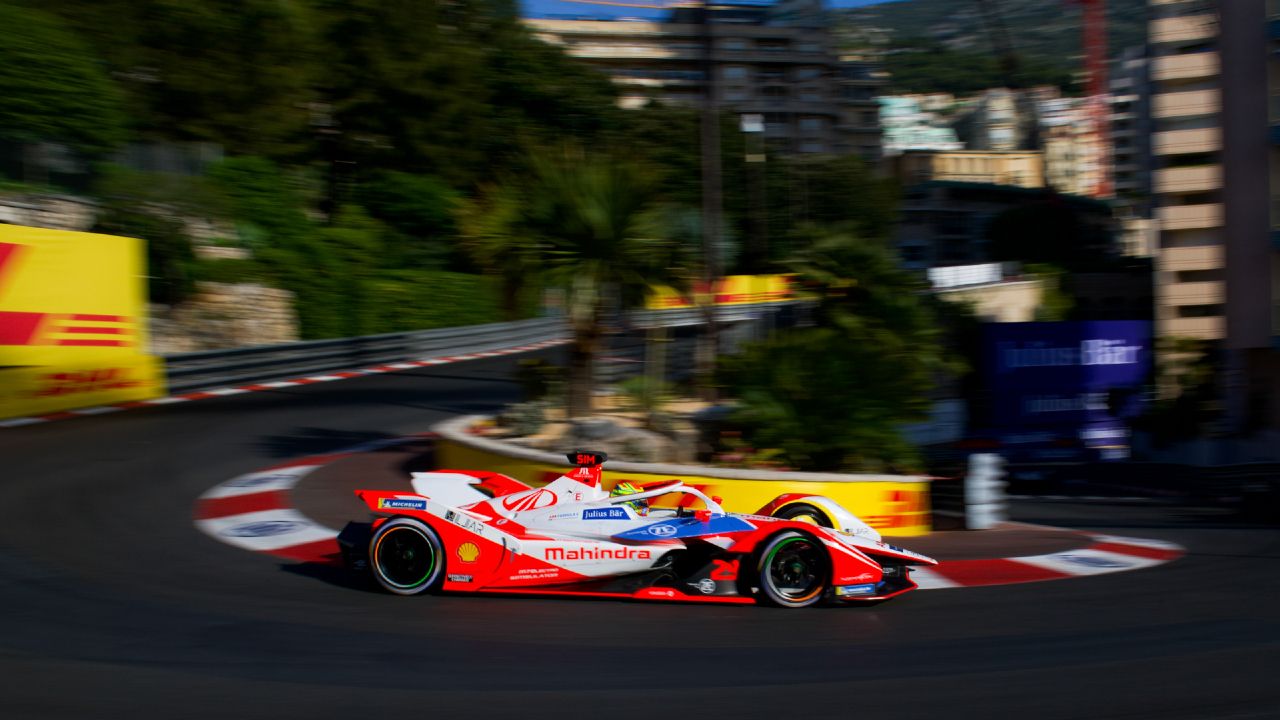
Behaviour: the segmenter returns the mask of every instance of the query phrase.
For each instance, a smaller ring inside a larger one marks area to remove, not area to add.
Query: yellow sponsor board
[[[788,493],[807,493],[829,497],[887,536],[924,536],[932,530],[928,480],[923,478],[858,481],[762,480],[683,475],[679,479],[709,495],[721,497],[725,508],[733,512],[750,513],[757,511],[780,495]],[[501,473],[535,486],[544,485],[568,470],[566,466],[536,463],[506,456],[469,446],[447,438],[439,438],[436,448],[436,465],[442,468],[486,470]],[[672,475],[606,471],[602,474],[604,487],[610,488],[622,481],[644,483],[672,479]]]
[[[722,277],[711,285],[711,292],[704,283],[696,286],[687,294],[682,295],[670,287],[655,286],[646,299],[646,309],[671,309],[692,307],[697,303],[706,303],[713,299],[716,305],[730,305],[764,303],[794,299],[793,276],[782,274],[772,275],[738,275]]]
[[[5,225],[0,225],[0,417],[48,413],[73,408],[151,398],[164,394],[163,372],[158,360],[146,354],[145,270],[142,241],[133,238]]]

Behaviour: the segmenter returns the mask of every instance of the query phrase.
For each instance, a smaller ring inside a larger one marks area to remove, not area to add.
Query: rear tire
[[[830,564],[825,547],[813,537],[799,532],[787,531],[772,537],[758,553],[757,574],[762,599],[773,605],[786,608],[801,608],[816,604],[825,596],[830,575]]]
[[[777,518],[809,523],[815,525],[828,528],[834,527],[832,521],[826,513],[814,505],[803,503],[796,503],[785,506],[775,514]]]
[[[445,557],[439,536],[426,524],[410,518],[395,518],[378,527],[369,545],[369,565],[378,584],[389,592],[400,595],[415,595],[430,590],[438,584],[444,570]]]

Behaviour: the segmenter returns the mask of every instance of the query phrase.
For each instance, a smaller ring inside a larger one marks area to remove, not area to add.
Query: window
[[[807,88],[801,88],[799,95],[799,100],[807,102],[817,102],[822,99],[818,90],[814,88],[809,87]]]
[[[765,97],[776,98],[786,98],[789,94],[788,88],[784,86],[767,86],[762,89],[762,93]]]
[[[728,80],[745,80],[747,77],[747,68],[742,66],[728,66],[724,68],[723,77]]]
[[[730,88],[725,91],[724,99],[727,101],[742,101],[748,99],[749,95],[747,91],[741,88]]]
[[[741,38],[727,38],[722,41],[722,47],[726,50],[744,50],[748,48],[745,40]]]
[[[1211,304],[1209,305],[1184,305],[1177,308],[1178,317],[1183,318],[1216,317],[1224,315],[1224,306],[1221,304]]]
[[[822,120],[819,118],[806,117],[801,119],[799,122],[799,126],[802,131],[821,131],[822,127]]]
[[[824,151],[825,147],[820,141],[806,140],[801,143],[800,151],[806,153],[818,153]]]
[[[1180,283],[1197,282],[1212,282],[1221,281],[1223,277],[1221,269],[1208,269],[1204,270],[1179,271],[1175,273],[1176,281]]]
[[[797,47],[798,52],[821,52],[821,44],[814,42],[800,42]]]
[[[795,77],[799,80],[805,80],[817,78],[821,75],[821,69],[814,67],[801,67],[796,72]]]

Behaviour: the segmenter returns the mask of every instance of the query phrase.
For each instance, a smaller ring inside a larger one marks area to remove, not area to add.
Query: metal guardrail
[[[170,393],[178,393],[231,385],[262,382],[382,364],[490,351],[568,338],[569,329],[563,317],[556,316],[529,320],[358,337],[321,340],[233,349],[165,355]],[[644,311],[631,314],[624,323],[632,328],[679,327],[703,324],[703,313],[695,307],[671,310]],[[717,322],[728,324],[772,318],[785,303],[763,303],[758,305],[722,306],[716,308]]]
[[[540,318],[531,320],[369,336],[302,342],[234,349],[175,354],[166,356],[170,392],[177,393],[212,387],[256,382],[412,360],[489,351],[566,338],[567,329],[562,318]]]

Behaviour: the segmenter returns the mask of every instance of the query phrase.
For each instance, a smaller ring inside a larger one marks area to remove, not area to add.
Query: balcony
[[[1149,37],[1151,43],[1195,42],[1214,38],[1217,33],[1217,22],[1215,16],[1207,14],[1162,18],[1157,19],[1149,24]]]
[[[1160,251],[1159,256],[1158,269],[1162,271],[1181,271],[1217,269],[1223,267],[1224,259],[1224,252],[1222,246],[1197,246],[1195,247],[1183,247],[1165,248]]]
[[[1193,54],[1164,56],[1155,58],[1152,63],[1151,76],[1153,81],[1166,81],[1216,77],[1219,73],[1220,67],[1218,53],[1207,51]]]
[[[1221,165],[1205,165],[1192,167],[1169,168],[1156,171],[1153,176],[1155,193],[1182,193],[1218,190],[1222,186]]]
[[[1182,130],[1166,131],[1154,133],[1152,137],[1152,150],[1155,155],[1164,155],[1215,152],[1221,150],[1221,135],[1220,128],[1205,128]]]
[[[1155,118],[1190,117],[1216,114],[1220,109],[1220,93],[1217,89],[1202,90],[1156,94],[1152,100],[1152,113]]]
[[[1181,305],[1199,305],[1220,304],[1225,300],[1224,283],[1219,281],[1197,282],[1172,283],[1163,286],[1159,292],[1161,304],[1174,306]]]
[[[1160,221],[1162,230],[1178,230],[1216,228],[1222,226],[1222,205],[1218,203],[1186,205],[1162,207],[1157,210],[1157,217]]]
[[[1172,318],[1164,321],[1159,331],[1161,336],[1172,336],[1189,337],[1212,340],[1224,337],[1225,331],[1224,317],[1198,317],[1196,318]]]

